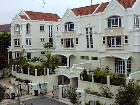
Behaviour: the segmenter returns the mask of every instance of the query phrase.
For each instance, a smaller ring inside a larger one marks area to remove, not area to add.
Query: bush
[[[117,85],[118,86],[127,84],[126,83],[126,79],[124,74],[119,74],[113,73],[115,74],[111,74],[110,77],[110,84],[113,85]]]
[[[88,70],[84,69],[81,74],[83,82],[84,81],[88,81],[88,76],[87,71]]]
[[[5,90],[0,84],[0,103],[4,98]]]
[[[102,68],[97,68],[94,73],[94,81],[98,83],[106,84],[107,82],[107,76],[109,73],[109,67],[105,67],[107,68],[104,68],[100,69]]]
[[[85,92],[89,94],[100,96],[101,96],[101,94],[95,91],[90,89],[91,88],[87,88],[86,90],[85,88]]]
[[[67,94],[68,94],[68,98],[70,99],[71,103],[75,104],[78,103],[78,97],[77,99],[78,95],[75,90],[69,90]]]
[[[138,101],[140,97],[140,86],[132,81],[130,81],[127,85],[123,86],[118,89],[118,93],[116,95],[115,99],[117,104],[122,105],[138,105]]]

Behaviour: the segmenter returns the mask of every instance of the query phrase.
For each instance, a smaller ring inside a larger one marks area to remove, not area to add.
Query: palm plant
[[[57,56],[49,54],[46,55],[47,60],[43,60],[42,62],[44,63],[42,64],[44,67],[49,69],[49,71],[54,72],[54,70],[58,67],[59,63],[59,58]]]

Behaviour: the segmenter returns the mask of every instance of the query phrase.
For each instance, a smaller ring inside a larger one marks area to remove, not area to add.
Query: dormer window
[[[68,22],[66,23],[65,24],[65,31],[68,31],[66,32],[70,31],[74,31],[74,23],[72,22]]]
[[[112,16],[108,18],[108,28],[119,27],[121,27],[121,17],[119,16]]]

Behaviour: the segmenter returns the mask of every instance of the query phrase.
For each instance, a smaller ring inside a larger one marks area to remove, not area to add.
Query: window
[[[26,34],[30,34],[30,24],[28,24],[30,23],[26,24]]]
[[[14,46],[16,47],[20,47],[20,40],[18,39],[14,39]]]
[[[106,41],[106,37],[103,37],[103,43],[104,45]]]
[[[66,48],[73,48],[74,47],[73,38],[67,38],[69,39],[64,39],[65,47]]]
[[[31,38],[26,38],[26,45],[31,45]]]
[[[76,44],[78,44],[78,38],[76,38]]]
[[[87,48],[93,48],[93,42],[92,29],[91,27],[87,28],[86,29],[86,38],[87,44]]]
[[[21,55],[21,53],[19,52],[15,52],[15,59],[20,57]]]
[[[128,36],[125,36],[125,44],[128,44]]]
[[[14,28],[15,28],[14,31],[15,29],[15,33],[20,34],[20,25],[18,24],[16,24]]]
[[[27,53],[27,59],[31,59],[31,53]]]
[[[40,38],[40,41],[43,42],[45,41],[45,38]]]
[[[108,28],[119,27],[121,27],[121,17],[119,16],[112,16],[108,18]]]
[[[65,23],[65,31],[74,31],[74,23],[72,22],[69,22]]]
[[[42,51],[41,54],[44,55],[45,55],[45,51]]]
[[[49,25],[49,43],[51,43],[53,47],[53,33],[52,25]]]
[[[87,56],[80,56],[80,59],[89,60],[89,57]]]
[[[63,45],[64,40],[62,38],[61,41],[61,45]]]
[[[125,61],[123,59],[117,58],[115,60],[115,72],[117,73],[121,73],[121,74],[125,73]],[[127,61],[127,71],[130,72],[131,72],[131,61],[130,57]]]
[[[57,32],[59,29],[57,24],[56,29]]]
[[[43,32],[44,30],[44,24],[41,24],[40,27],[40,31]]]
[[[91,60],[98,60],[98,57],[91,57]]]
[[[107,47],[110,48],[117,47],[121,47],[121,36],[107,36]]]
[[[139,25],[140,23],[139,16],[135,15],[134,18],[134,28],[139,28],[140,26]]]

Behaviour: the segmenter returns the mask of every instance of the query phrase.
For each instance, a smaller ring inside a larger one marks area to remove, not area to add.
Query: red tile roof
[[[125,8],[132,8],[132,7],[136,1],[137,0],[118,0],[119,3]]]
[[[107,6],[108,6],[109,2],[105,2],[105,3],[100,4],[102,5],[97,4],[89,6],[77,8],[73,8],[72,10],[76,16],[88,15],[91,14],[96,10],[95,14],[96,13],[103,12]],[[125,8],[132,8],[132,7],[136,1],[137,0],[118,0],[119,3]],[[98,8],[96,11],[97,6]]]
[[[9,24],[3,24],[5,25],[0,25],[0,32],[10,32],[11,25]]]
[[[20,15],[21,20],[22,19],[29,20],[29,18],[25,15]]]
[[[34,20],[47,21],[59,21],[57,20],[61,18],[56,14],[48,13],[36,12],[30,11],[25,11],[25,13],[29,16],[27,17],[28,16],[22,15],[24,16],[20,16],[22,20],[23,19],[28,20],[28,17],[31,18],[29,19]]]
[[[87,7],[74,8],[72,10],[76,16],[88,15],[93,13],[99,5],[100,4],[95,4],[97,5],[85,6]]]
[[[110,2],[104,2],[106,3],[102,3],[97,10],[96,13],[103,12],[109,3]]]

